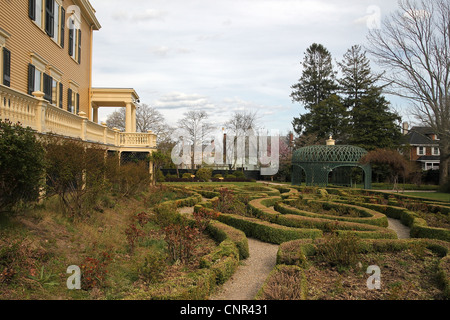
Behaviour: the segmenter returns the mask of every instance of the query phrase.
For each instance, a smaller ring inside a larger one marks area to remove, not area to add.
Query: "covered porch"
[[[139,97],[134,89],[120,88],[91,88],[91,115],[88,116],[94,123],[98,123],[99,120],[98,115],[99,108],[108,107],[112,107],[116,108],[121,107],[126,108],[125,131],[127,133],[136,133],[136,113],[137,103],[139,103]]]

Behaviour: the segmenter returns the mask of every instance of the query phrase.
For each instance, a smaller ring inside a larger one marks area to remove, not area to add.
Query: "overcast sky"
[[[142,102],[153,106],[163,114],[169,123],[174,125],[184,112],[194,109],[202,109],[207,111],[212,122],[221,127],[234,110],[257,110],[265,129],[277,129],[283,132],[292,131],[291,120],[305,111],[301,105],[290,100],[291,86],[300,78],[302,71],[300,63],[303,59],[305,50],[314,42],[323,44],[333,55],[334,60],[342,60],[343,53],[354,44],[367,45],[366,37],[369,27],[397,8],[397,2],[391,0],[170,0],[90,0],[103,27],[94,34],[93,87],[135,88]],[[405,101],[388,97],[396,109],[406,108]],[[102,121],[112,109],[104,108],[99,110]],[[372,67],[378,69],[374,61]]]

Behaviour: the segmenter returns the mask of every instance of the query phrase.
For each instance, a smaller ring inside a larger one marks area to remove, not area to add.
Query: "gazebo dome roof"
[[[364,149],[359,147],[346,145],[317,145],[315,146],[310,146],[299,149],[294,152],[293,157],[293,163],[306,163],[329,162],[341,162],[355,163],[359,162],[361,158],[367,154],[367,151]]]

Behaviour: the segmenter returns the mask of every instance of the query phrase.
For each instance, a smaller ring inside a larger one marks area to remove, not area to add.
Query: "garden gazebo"
[[[326,145],[320,145],[304,147],[294,152],[292,161],[293,167],[292,185],[301,185],[302,181],[302,171],[306,175],[306,186],[328,186],[330,174],[338,168],[345,167],[349,167],[353,168],[358,167],[362,169],[364,173],[364,189],[371,189],[372,177],[372,173],[371,166],[360,163],[361,158],[368,153],[366,150],[359,147],[346,145],[338,146],[334,144],[334,140],[330,137]],[[342,178],[337,177],[337,184],[343,184]]]

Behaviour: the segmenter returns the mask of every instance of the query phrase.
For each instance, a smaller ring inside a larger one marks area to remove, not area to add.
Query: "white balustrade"
[[[83,112],[79,116],[50,104],[43,97],[43,92],[34,92],[35,97],[22,93],[0,84],[0,119],[8,120],[14,123],[19,123],[25,127],[29,127],[41,133],[53,133],[59,135],[120,147],[156,148],[156,135],[152,133],[122,133],[116,129],[114,130],[107,128],[105,124],[101,125],[88,120]]]

